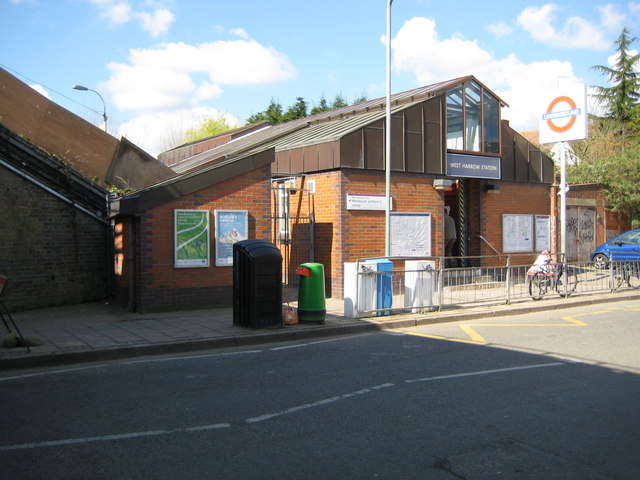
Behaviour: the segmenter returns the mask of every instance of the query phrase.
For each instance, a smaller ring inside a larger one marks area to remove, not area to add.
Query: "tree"
[[[640,79],[636,70],[640,58],[640,54],[631,55],[630,48],[632,43],[637,41],[637,37],[631,37],[629,31],[625,26],[615,43],[617,50],[617,59],[614,67],[596,65],[591,68],[609,77],[610,87],[597,86],[595,96],[607,109],[608,117],[624,122],[630,121],[636,112],[635,107],[640,95]]]
[[[310,114],[313,115],[326,111],[331,109],[324,95],[325,94],[323,94],[320,99],[317,106],[313,107],[311,110]]]
[[[212,136],[214,136],[229,130],[232,128],[224,114],[220,113],[217,117],[207,117],[199,124],[187,130],[184,135],[182,143],[187,143],[191,142]]]
[[[348,104],[342,93],[338,93],[335,97],[332,103],[332,109],[342,108],[343,107],[348,106]]]
[[[288,109],[284,116],[283,121],[287,122],[293,120],[306,117],[307,115],[307,104],[303,97],[297,97],[295,104],[288,108]]]
[[[608,109],[605,118],[590,116],[588,139],[571,142],[571,146],[579,162],[567,169],[567,177],[570,183],[596,182],[605,185],[607,203],[612,210],[628,214],[635,228],[640,226],[640,108],[637,103],[640,96],[640,78],[636,71],[640,56],[630,54],[630,44],[638,39],[631,37],[628,29],[624,28],[615,43],[618,53],[615,67],[596,66],[591,67],[609,76],[610,87],[596,87],[596,98]]]
[[[283,122],[283,118],[284,118],[281,104],[277,102],[272,98],[269,105],[266,110],[253,115],[246,120],[246,124],[258,123],[259,122],[266,121],[273,125],[275,125]]]
[[[296,103],[289,107],[284,114],[281,104],[276,101],[272,98],[270,104],[266,110],[255,114],[251,116],[246,120],[246,124],[256,123],[266,121],[273,125],[305,117],[326,111],[344,107],[349,105],[342,94],[337,94],[330,105],[323,94],[320,99],[317,106],[313,107],[308,114],[308,105],[303,97],[296,97]],[[366,96],[363,92],[354,103],[360,103],[367,100]]]

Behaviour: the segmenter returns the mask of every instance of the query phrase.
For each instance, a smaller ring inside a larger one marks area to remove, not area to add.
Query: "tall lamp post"
[[[386,45],[386,132],[385,145],[386,149],[385,154],[385,226],[385,256],[389,258],[391,239],[390,224],[391,198],[390,193],[391,161],[391,67],[391,7],[394,0],[388,0],[387,6]]]
[[[91,91],[97,94],[100,98],[103,104],[103,113],[104,127],[105,133],[107,130],[107,122],[106,105],[103,98],[100,94],[100,93],[93,89],[80,85],[75,84],[72,88],[76,90],[83,91]]]

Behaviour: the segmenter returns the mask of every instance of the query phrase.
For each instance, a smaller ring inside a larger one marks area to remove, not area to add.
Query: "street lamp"
[[[391,239],[390,224],[391,198],[390,193],[391,161],[391,72],[391,8],[393,0],[388,0],[387,5],[386,40],[386,120],[385,153],[385,225],[385,256],[389,258]]]
[[[97,94],[100,98],[103,104],[103,113],[104,127],[105,133],[107,130],[107,122],[106,105],[103,98],[100,94],[100,93],[95,90],[89,88],[81,85],[74,84],[72,87],[73,89],[83,91],[91,91]]]

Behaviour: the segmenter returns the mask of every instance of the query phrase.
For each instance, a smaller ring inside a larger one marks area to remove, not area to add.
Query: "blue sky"
[[[321,1],[265,0],[0,0],[0,65],[59,104],[99,126],[103,107],[98,95],[71,89],[77,83],[99,91],[106,103],[110,133],[124,136],[154,155],[175,145],[183,131],[206,116],[225,115],[242,125],[248,116],[265,109],[273,97],[286,109],[301,95],[312,106],[323,94],[329,101],[341,93],[349,102],[364,93],[369,99],[385,96],[385,58],[386,0],[325,0]],[[572,82],[606,86],[608,80],[590,69],[592,65],[608,64],[615,50],[614,42],[624,26],[640,37],[640,2],[602,2],[582,0],[551,3],[530,1],[490,1],[394,0],[392,10],[393,92],[398,92],[472,73],[510,105],[502,113],[516,130],[536,129],[541,100],[549,90]]]

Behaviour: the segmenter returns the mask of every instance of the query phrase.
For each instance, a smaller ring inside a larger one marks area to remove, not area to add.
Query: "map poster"
[[[210,248],[209,233],[209,219],[210,215],[208,210],[174,210],[174,225],[175,267],[179,268],[208,267],[210,261],[209,252]]]
[[[534,247],[533,215],[529,214],[503,214],[503,252],[509,253],[532,252]]]
[[[233,244],[242,240],[248,239],[248,212],[245,210],[215,210],[215,266],[233,266]]]
[[[390,231],[391,235],[390,252],[390,256],[411,257],[427,257],[431,256],[431,217],[430,213],[390,213]]]

